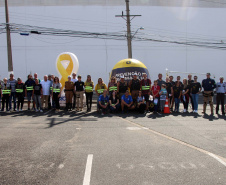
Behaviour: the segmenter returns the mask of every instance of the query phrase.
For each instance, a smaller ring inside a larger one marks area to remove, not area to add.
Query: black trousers
[[[140,104],[139,109],[137,106],[137,110],[138,108],[139,113],[144,113],[144,112],[146,108],[146,104]]]
[[[75,109],[76,103],[76,94],[77,93],[73,92],[73,107],[71,108]]]
[[[17,109],[19,109],[20,105],[22,110],[23,107],[24,101],[24,94],[22,93],[17,93],[17,97],[18,101],[17,105]]]
[[[92,105],[92,102],[93,92],[87,93],[89,92],[85,92],[86,96],[86,101],[87,109],[91,109]]]
[[[4,111],[4,105],[6,101],[6,111],[10,110],[8,109],[9,101],[9,94],[3,94],[2,101],[2,111]]]
[[[55,103],[56,107],[56,109],[60,109],[59,100],[59,96],[58,98],[59,93],[53,93],[53,99]]]
[[[222,115],[223,114],[225,114],[224,105],[224,93],[217,93],[216,100],[217,100],[216,113],[218,113],[219,109],[219,105],[221,104]]]

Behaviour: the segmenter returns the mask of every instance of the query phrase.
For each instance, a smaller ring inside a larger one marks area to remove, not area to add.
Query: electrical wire
[[[10,24],[10,29],[12,33],[26,33],[38,35],[58,36],[84,38],[108,39],[115,40],[126,40],[127,36],[124,34],[117,32],[107,32],[103,33],[97,32],[90,32],[80,31],[68,30],[52,28],[33,26],[29,25],[15,24]],[[153,36],[147,35],[140,35],[142,36],[137,35],[132,39],[135,41],[143,41],[147,42],[147,41],[151,42],[166,43],[181,45],[189,46],[193,46],[207,48],[215,49],[226,50],[226,44],[222,42],[218,42],[214,41],[211,42],[207,40],[205,41],[193,39],[186,38],[186,39],[177,38],[177,39],[168,38],[162,39],[164,38],[153,38]],[[5,29],[6,25],[7,24],[0,24],[0,30]]]

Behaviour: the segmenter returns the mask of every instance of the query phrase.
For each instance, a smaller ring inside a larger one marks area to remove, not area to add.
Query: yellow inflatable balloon
[[[120,78],[120,76],[124,75],[123,76],[125,77],[125,81],[129,82],[133,77],[134,73],[137,73],[138,78],[141,79],[143,74],[146,73],[148,78],[150,79],[150,75],[148,70],[146,66],[141,62],[139,60],[133,59],[123,59],[116,64],[112,70],[110,77],[115,76],[119,82]]]
[[[56,63],[56,68],[58,72],[59,76],[60,82],[62,85],[62,89],[64,88],[65,84],[65,83],[68,79],[68,76],[72,74],[73,72],[77,73],[79,68],[79,63],[77,58],[75,54],[68,52],[63,52],[65,53],[61,53],[57,58]]]

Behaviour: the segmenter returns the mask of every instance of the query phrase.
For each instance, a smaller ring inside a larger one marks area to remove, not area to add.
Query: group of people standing
[[[220,103],[221,105],[221,110],[223,115],[225,114],[224,105],[224,95],[226,91],[226,85],[223,77],[220,77],[220,81],[216,84],[214,80],[210,78],[210,73],[207,73],[207,78],[200,83],[196,80],[199,78],[195,75],[193,80],[192,75],[188,74],[188,79],[184,79],[181,82],[181,77],[178,75],[176,81],[173,81],[173,76],[166,77],[165,82],[162,78],[162,73],[158,74],[158,79],[154,81],[153,86],[150,79],[148,79],[147,74],[143,74],[141,81],[136,73],[133,74],[133,79],[126,83],[124,76],[120,76],[120,80],[118,82],[115,77],[111,77],[110,81],[107,86],[100,77],[95,87],[90,75],[87,75],[87,79],[84,83],[80,74],[77,79],[75,72],[72,76],[68,76],[68,80],[66,81],[64,90],[66,99],[66,105],[65,110],[68,111],[76,108],[76,112],[83,110],[83,98],[85,92],[86,100],[87,112],[90,112],[92,107],[93,89],[98,96],[97,105],[97,110],[104,114],[110,111],[113,112],[120,112],[124,113],[130,110],[136,109],[141,113],[145,113],[153,110],[156,113],[163,113],[166,99],[168,99],[171,111],[179,112],[180,102],[183,102],[184,109],[183,112],[188,112],[188,106],[190,101],[193,113],[198,113],[198,101],[199,95],[203,88],[203,113],[206,113],[206,107],[209,102],[211,109],[211,114],[213,114],[213,103],[214,89],[216,88],[217,98],[216,114],[218,114]],[[20,111],[23,109],[24,97],[27,97],[28,103],[28,110],[31,110],[31,101],[33,100],[32,110],[43,112],[43,108],[48,109],[54,108],[58,112],[60,109],[59,98],[61,97],[62,89],[62,85],[59,80],[59,78],[52,75],[45,75],[43,80],[39,80],[36,72],[33,77],[29,74],[26,82],[22,82],[22,78],[14,79],[14,74],[10,74],[10,79],[4,78],[0,86],[2,105],[1,111],[3,111],[6,104],[6,111],[12,111],[12,99],[14,104],[13,111]]]

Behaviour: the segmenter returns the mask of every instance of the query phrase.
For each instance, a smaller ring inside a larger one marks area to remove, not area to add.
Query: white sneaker
[[[40,110],[40,112],[43,112],[43,110]]]
[[[196,111],[195,109],[195,113],[198,113],[197,109]]]
[[[184,113],[188,111],[186,110],[185,108],[183,111]]]

